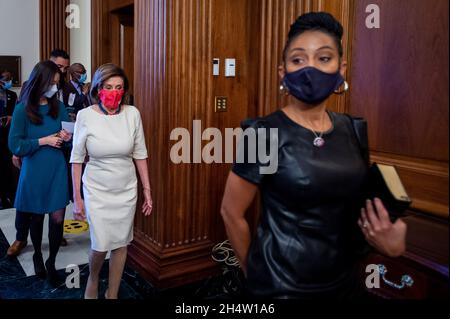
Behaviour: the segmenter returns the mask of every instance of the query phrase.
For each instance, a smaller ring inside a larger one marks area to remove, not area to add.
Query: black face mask
[[[286,74],[283,80],[283,84],[290,94],[299,100],[307,104],[314,105],[320,104],[333,94],[345,81],[339,71],[332,74],[323,72],[313,67],[306,67],[297,71]]]

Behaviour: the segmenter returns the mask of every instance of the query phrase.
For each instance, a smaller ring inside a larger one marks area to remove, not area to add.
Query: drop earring
[[[289,91],[288,90],[282,82],[279,87],[280,94],[287,96],[289,95]]]
[[[343,87],[344,85],[343,90],[340,91],[338,88],[336,91],[333,92],[338,95],[342,95],[343,94],[349,90],[349,85],[347,81],[344,81],[343,85]]]

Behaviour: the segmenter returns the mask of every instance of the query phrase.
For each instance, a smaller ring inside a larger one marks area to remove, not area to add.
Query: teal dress
[[[33,124],[27,116],[24,104],[20,103],[15,107],[9,137],[9,147],[12,153],[22,159],[22,164],[15,202],[16,211],[31,213],[44,214],[51,213],[64,208],[69,204],[68,171],[67,166],[64,156],[63,150],[48,146],[39,146],[38,139],[60,132],[62,128],[61,121],[70,121],[66,110],[64,104],[59,103],[59,108],[58,117],[55,119],[48,115],[49,105],[40,105],[39,111],[44,121],[39,125]]]

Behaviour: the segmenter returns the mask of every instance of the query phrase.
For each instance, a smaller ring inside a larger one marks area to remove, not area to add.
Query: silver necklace
[[[323,138],[323,132],[319,135],[317,135],[317,133],[313,131],[313,132],[315,136],[315,140],[314,138],[313,144],[314,146],[320,148],[324,146],[325,144],[325,140]]]
[[[325,141],[323,137],[324,132],[322,132],[319,134],[316,133],[313,129],[309,128],[313,133],[315,137],[314,142],[313,140],[313,145],[316,147],[320,148],[324,146],[325,145]],[[322,123],[322,127],[323,127],[324,119],[326,117],[323,117]],[[311,127],[313,126],[311,125],[310,125]]]

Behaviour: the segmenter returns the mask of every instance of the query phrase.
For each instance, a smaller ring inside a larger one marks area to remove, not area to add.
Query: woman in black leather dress
[[[278,168],[275,174],[267,175],[260,174],[261,163],[235,162],[227,182],[221,210],[228,236],[245,275],[247,291],[252,297],[275,298],[330,298],[347,299],[361,297],[365,279],[358,275],[357,263],[364,245],[371,246],[384,254],[392,257],[402,255],[405,249],[406,224],[401,219],[392,224],[381,200],[370,201],[363,198],[363,187],[367,172],[367,165],[363,158],[349,118],[345,115],[327,111],[326,104],[327,98],[337,91],[347,89],[344,79],[346,69],[341,42],[343,31],[341,24],[327,13],[308,13],[298,18],[291,28],[284,53],[284,60],[279,69],[283,90],[291,96],[290,104],[280,110],[263,118],[244,121],[243,128],[265,129],[278,128]],[[249,227],[244,214],[259,189],[261,195],[262,211],[256,234],[251,238]],[[249,150],[247,139],[243,149]]]

